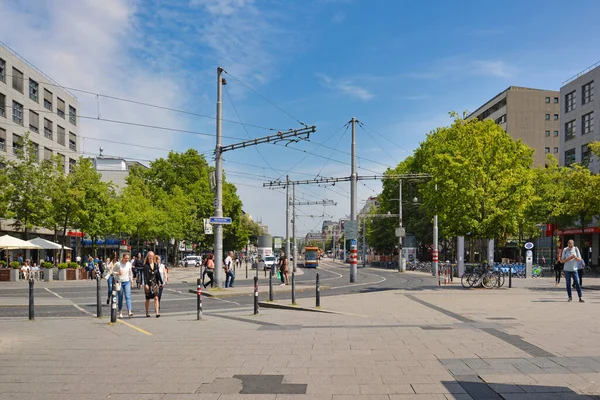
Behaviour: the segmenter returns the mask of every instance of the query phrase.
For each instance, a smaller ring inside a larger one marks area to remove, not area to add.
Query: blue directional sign
[[[209,218],[209,223],[212,224],[231,224],[232,222],[232,221],[231,217],[214,217],[214,216]]]
[[[351,246],[357,246],[357,241],[356,239],[352,239],[351,242]]]

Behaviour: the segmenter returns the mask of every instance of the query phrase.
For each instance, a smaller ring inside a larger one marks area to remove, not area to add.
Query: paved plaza
[[[376,286],[359,294],[328,295],[322,298],[322,310],[330,313],[264,308],[254,317],[250,304],[212,300],[201,321],[196,321],[195,309],[163,313],[162,319],[145,318],[140,312],[111,326],[107,318],[98,319],[85,314],[62,317],[42,317],[30,322],[21,316],[0,318],[0,399],[162,400],[297,399],[588,399],[600,396],[600,331],[596,317],[600,304],[600,291],[584,291],[585,303],[567,302],[564,287],[556,288],[550,279],[516,280],[514,289],[480,290],[463,290],[458,283],[437,288],[437,280],[419,273],[395,274],[408,282],[421,282],[397,288]],[[314,309],[314,297],[302,297],[297,300],[299,307]],[[181,291],[192,303],[194,295]],[[592,286],[597,282],[592,277],[587,283]],[[290,302],[280,298],[279,304],[286,305]]]

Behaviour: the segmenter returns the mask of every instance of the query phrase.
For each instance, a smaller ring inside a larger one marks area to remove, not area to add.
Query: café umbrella
[[[5,235],[0,237],[0,249],[5,250],[28,249],[41,249],[41,247],[35,244],[13,237],[9,235]]]

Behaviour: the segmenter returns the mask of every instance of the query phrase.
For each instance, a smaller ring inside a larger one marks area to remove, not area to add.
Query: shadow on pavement
[[[453,394],[466,393],[471,396],[474,400],[483,399],[527,400],[542,399],[549,400],[558,399],[562,400],[575,399],[579,400],[588,399],[600,399],[600,396],[594,395],[582,395],[575,392],[570,387],[560,386],[536,385],[514,384],[504,384],[486,383],[477,375],[470,375],[466,376],[455,376],[456,382],[442,382],[446,389]]]

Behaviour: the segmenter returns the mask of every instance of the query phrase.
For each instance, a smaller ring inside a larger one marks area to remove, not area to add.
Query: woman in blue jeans
[[[133,317],[131,302],[131,283],[133,279],[132,272],[132,266],[129,260],[129,254],[125,253],[122,257],[121,261],[115,265],[115,269],[118,269],[118,279],[121,284],[121,289],[118,293],[118,300],[119,318],[123,318],[122,310],[123,308],[123,295],[125,298],[129,318]]]
[[[106,265],[104,275],[107,281],[107,300],[106,305],[110,304],[110,301],[112,293],[112,286],[114,279],[113,272],[114,268],[114,264],[112,260],[111,259],[107,257],[106,261]]]
[[[564,263],[564,272],[568,297],[568,301],[572,302],[571,279],[573,279],[573,284],[577,291],[580,303],[584,303],[578,277],[578,265],[582,260],[581,255],[578,248],[574,246],[574,241],[569,239],[567,247],[563,249],[561,258]]]

